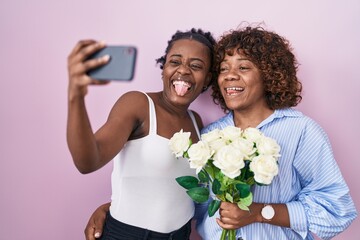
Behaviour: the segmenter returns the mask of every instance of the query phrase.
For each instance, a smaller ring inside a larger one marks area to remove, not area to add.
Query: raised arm
[[[85,105],[85,97],[88,91],[88,86],[92,84],[104,84],[108,82],[98,81],[90,78],[86,73],[88,70],[104,64],[109,60],[105,57],[94,60],[86,60],[90,55],[104,47],[104,44],[91,40],[83,40],[78,42],[68,57],[68,72],[69,76],[68,91],[68,108],[67,131],[67,143],[75,164],[78,169],[81,173],[87,173],[96,170],[98,165],[96,163],[99,158],[99,153],[94,134],[90,123]]]
[[[144,101],[133,101],[141,94],[132,93],[124,94],[117,102],[114,106],[105,124],[94,134],[88,115],[85,104],[85,97],[88,91],[88,85],[102,85],[108,83],[107,81],[100,81],[90,78],[86,73],[91,69],[104,64],[108,63],[108,57],[104,57],[92,60],[87,60],[90,55],[104,47],[104,44],[91,40],[85,40],[79,42],[72,51],[68,58],[68,71],[69,75],[68,98],[67,138],[67,143],[75,165],[81,173],[90,173],[100,168],[110,161],[121,149],[132,133],[139,121],[139,114],[137,110],[138,104],[145,104]]]

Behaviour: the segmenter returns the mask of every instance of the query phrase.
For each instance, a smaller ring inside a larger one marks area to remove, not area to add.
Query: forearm
[[[262,203],[257,203],[253,202],[250,207],[250,211],[240,209],[236,204],[232,203],[222,202],[220,208],[220,212],[221,218],[217,220],[218,224],[225,229],[236,229],[255,223],[265,223],[283,227],[290,227],[290,220],[286,204],[271,204],[275,211],[275,214],[272,219],[268,220],[263,217],[261,213],[262,209],[265,205]]]
[[[288,210],[286,204],[270,204],[274,209],[275,213],[274,217],[270,220],[267,220],[262,217],[261,212],[262,208],[266,205],[262,203],[253,203],[250,208],[251,213],[256,215],[255,219],[257,219],[253,222],[261,222],[283,227],[290,227],[290,220]]]
[[[81,173],[88,173],[96,170],[102,166],[101,164],[98,147],[91,126],[86,109],[85,104],[84,98],[77,98],[69,99],[68,106],[67,133],[67,143],[75,165]]]

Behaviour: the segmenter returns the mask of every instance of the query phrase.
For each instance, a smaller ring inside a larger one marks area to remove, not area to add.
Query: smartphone
[[[90,70],[87,74],[91,77],[95,79],[102,80],[108,80],[131,81],[134,76],[135,67],[137,52],[137,48],[133,46],[107,46],[100,50],[89,57],[89,59],[97,58],[101,57],[105,55],[109,55],[110,59],[108,63],[104,65],[94,69]]]

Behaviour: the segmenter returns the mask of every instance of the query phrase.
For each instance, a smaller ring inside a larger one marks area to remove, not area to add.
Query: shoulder
[[[291,109],[294,113],[295,114],[298,116],[299,122],[301,122],[305,129],[305,130],[310,131],[314,133],[321,134],[325,134],[325,132],[324,130],[319,123],[312,118],[306,115],[300,111],[298,110]]]
[[[131,117],[132,116],[140,116],[147,111],[148,101],[146,94],[142,92],[138,91],[131,91],[125,93],[119,97],[119,98],[114,105],[111,111],[110,116],[114,117],[125,116]],[[141,109],[141,111],[138,110]]]
[[[121,97],[117,100],[119,101],[136,100],[146,100],[147,98],[147,97],[144,92],[136,91],[131,91],[127,92],[120,96]]]
[[[116,103],[115,102],[114,108],[121,107],[119,108],[123,108],[125,106],[129,109],[134,109],[139,110],[139,108],[141,108],[147,105],[148,105],[148,100],[147,96],[144,92],[136,91],[129,91],[120,96]]]
[[[233,116],[232,112],[229,112],[229,113],[215,121],[209,124],[205,127],[202,129],[201,134],[206,133],[215,129],[222,129],[228,126],[234,126],[233,117]]]
[[[284,117],[279,119],[283,119],[282,121],[280,120],[278,124],[282,124],[286,129],[292,129],[300,132],[299,133],[303,136],[301,137],[306,137],[307,139],[311,139],[314,141],[321,141],[321,139],[327,141],[328,139],[327,135],[325,131],[319,123],[312,118],[306,115],[300,111],[299,110],[291,109],[292,108],[278,111],[278,114],[282,114]],[[291,132],[293,131],[288,131]]]
[[[274,119],[278,119],[280,124],[287,124],[297,128],[307,128],[322,129],[320,125],[313,119],[300,111],[292,108],[290,108],[286,109],[276,110]]]

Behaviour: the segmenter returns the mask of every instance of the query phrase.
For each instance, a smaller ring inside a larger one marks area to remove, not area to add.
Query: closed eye
[[[248,67],[240,66],[239,69],[243,71],[243,70],[247,70],[251,68]]]
[[[196,70],[202,70],[203,68],[203,66],[198,64],[192,64],[190,65],[191,69]]]
[[[175,60],[171,60],[168,62],[172,65],[179,65],[182,63],[179,61]]]

